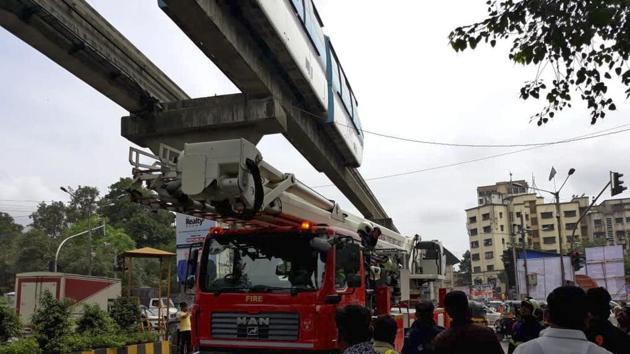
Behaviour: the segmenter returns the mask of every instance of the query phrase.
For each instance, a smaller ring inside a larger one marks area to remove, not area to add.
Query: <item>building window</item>
[[[492,259],[493,257],[493,252],[491,251],[487,251],[489,252],[485,252],[484,257],[484,258],[488,260],[488,259]]]
[[[601,228],[602,224],[602,220],[600,219],[595,219],[594,218],[593,223],[595,226],[600,226]]]
[[[541,218],[544,219],[548,219],[553,218],[553,212],[542,212],[541,214]]]
[[[620,239],[625,237],[625,231],[621,230],[617,231],[616,230],[616,235],[619,239],[620,237]]]
[[[479,266],[477,266],[473,268],[473,273],[481,273],[481,267]]]
[[[577,215],[577,211],[575,210],[567,210],[565,211],[564,212],[564,217],[576,217]]]
[[[471,247],[472,249],[480,247],[479,246],[479,242],[477,241],[472,241],[471,243]]]
[[[504,229],[504,225],[500,225],[500,231],[502,231],[503,233]]]
[[[471,260],[474,261],[479,261],[480,259],[480,257],[478,253],[475,253],[471,254]]]
[[[556,237],[554,236],[550,237],[544,237],[543,239],[543,243],[546,244],[555,244],[556,242]]]
[[[470,234],[471,236],[475,236],[479,233],[478,232],[477,228],[472,228],[474,229],[470,229]]]
[[[491,226],[487,226],[483,227],[483,232],[486,233],[491,233]]]
[[[543,224],[542,227],[542,231],[553,231],[555,229],[555,225],[553,224]]]
[[[569,230],[574,230],[576,227],[576,223],[566,223],[565,226],[566,229]]]
[[[476,223],[477,219],[476,221],[476,216],[472,216],[474,217],[469,217],[469,223],[471,224]]]
[[[487,265],[487,271],[494,271],[494,265]]]
[[[484,239],[484,246],[492,246],[493,242],[491,241],[494,241],[490,238],[488,239]]]
[[[488,220],[490,219],[490,215],[489,213],[485,213],[483,214],[482,215],[482,220]]]
[[[483,280],[480,278],[475,278],[474,280],[474,284],[477,285],[481,285],[483,284]]]
[[[623,223],[623,218],[621,217],[617,218],[615,218],[615,223],[619,224]]]
[[[603,232],[595,232],[594,235],[595,238],[601,238],[605,237],[605,233]]]
[[[532,217],[531,221],[531,225],[533,226],[537,226],[538,225],[538,221],[537,217]]]
[[[521,212],[516,212],[515,215],[516,218],[520,218],[521,216]]]
[[[503,213],[501,212],[499,212],[499,218],[503,218]]]

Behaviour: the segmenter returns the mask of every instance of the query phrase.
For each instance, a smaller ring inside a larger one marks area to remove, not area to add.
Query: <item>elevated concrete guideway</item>
[[[242,94],[192,99],[90,6],[84,0],[0,0],[0,25],[132,113],[129,117],[122,117],[122,135],[132,141],[155,151],[160,141],[176,147],[186,141],[200,141],[241,136],[257,142],[263,134],[282,133],[318,171],[325,173],[364,216],[388,227],[394,228],[390,219],[357,170],[347,166],[322,127],[322,120],[315,117],[324,111],[295,73],[296,69],[279,49],[279,43],[270,34],[269,28],[253,1],[246,0],[234,2],[219,0],[161,1],[167,13],[193,41],[241,90]]]
[[[190,98],[187,94],[181,89],[167,76],[85,1],[50,0],[0,0],[0,25],[121,106],[131,112],[146,110],[157,102],[167,102]]]

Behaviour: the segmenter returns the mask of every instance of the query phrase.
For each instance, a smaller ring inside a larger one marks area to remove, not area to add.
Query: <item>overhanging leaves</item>
[[[463,51],[469,48],[474,49],[482,41],[494,47],[498,39],[512,40],[509,58],[516,63],[524,65],[537,65],[535,80],[525,82],[520,91],[520,98],[546,99],[545,106],[537,113],[532,116],[540,126],[559,111],[571,106],[571,92],[578,92],[582,100],[586,102],[591,116],[591,124],[595,124],[599,118],[604,118],[607,110],[615,110],[616,106],[608,93],[608,83],[616,79],[626,86],[630,86],[630,68],[627,64],[630,47],[630,0],[491,0],[486,2],[489,17],[481,22],[456,28],[449,34],[449,41],[455,51]],[[546,71],[552,71],[554,78],[548,88],[541,74]],[[625,92],[630,98],[630,88]]]

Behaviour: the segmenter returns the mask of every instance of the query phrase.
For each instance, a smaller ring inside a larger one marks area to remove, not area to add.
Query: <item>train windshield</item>
[[[315,291],[321,287],[326,255],[315,251],[309,244],[310,238],[305,234],[279,233],[281,234],[231,235],[220,235],[205,243],[200,274],[200,283],[202,291],[219,293],[226,292],[294,292]]]

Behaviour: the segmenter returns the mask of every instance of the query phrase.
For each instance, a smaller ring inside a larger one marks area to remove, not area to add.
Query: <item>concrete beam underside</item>
[[[280,102],[288,116],[286,128],[284,135],[317,170],[326,174],[330,179],[366,218],[390,223],[383,225],[394,229],[393,224],[365,181],[356,169],[345,166],[339,153],[323,130],[321,123],[317,118],[300,108],[302,99],[291,84],[284,79],[281,70],[270,56],[260,53],[270,53],[269,48],[261,48],[265,43],[259,38],[255,38],[252,30],[239,21],[238,7],[241,2],[228,2],[212,0],[179,1],[166,0],[164,10],[184,32],[243,92],[250,96],[271,96]]]
[[[190,98],[187,94],[179,87],[85,1],[11,0],[0,0],[0,25],[115,102],[130,112],[135,112],[150,109],[156,102],[166,102]]]
[[[154,113],[148,113],[121,118],[121,135],[131,141],[141,146],[149,147],[154,153],[158,154],[160,142],[178,149],[183,149],[184,143],[188,143],[237,138],[244,138],[254,143],[258,142],[263,135],[281,133],[286,130],[286,115],[277,101],[272,98],[248,98],[244,93],[218,96],[179,101],[164,104],[164,109]]]

